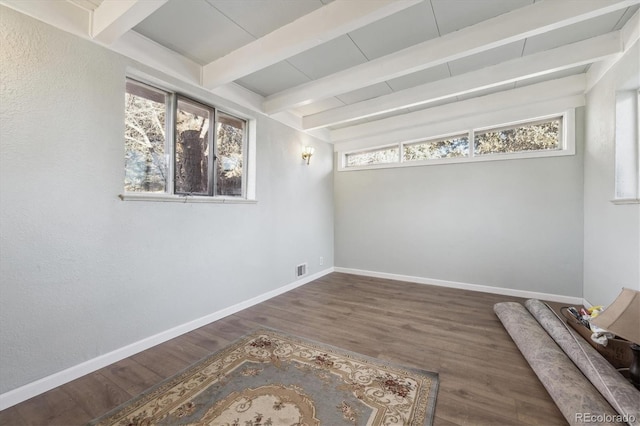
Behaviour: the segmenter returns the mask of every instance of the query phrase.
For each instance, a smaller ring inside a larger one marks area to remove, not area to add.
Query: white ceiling
[[[343,141],[335,135],[358,134],[344,129],[410,113],[576,74],[587,73],[593,64],[619,54],[638,38],[640,0],[170,0],[143,0],[124,2],[116,0],[70,0],[64,5],[42,0],[38,1],[0,0],[3,4],[129,55],[222,95],[231,95],[234,101],[337,143]],[[529,56],[542,53],[552,54],[557,66],[529,72],[552,56]],[[594,39],[574,47],[553,51],[566,45],[589,39]],[[593,38],[610,33],[610,41]],[[84,25],[79,11],[85,12],[88,25]],[[508,67],[507,77],[491,79],[491,75],[501,76]],[[584,58],[573,59],[581,48]]]

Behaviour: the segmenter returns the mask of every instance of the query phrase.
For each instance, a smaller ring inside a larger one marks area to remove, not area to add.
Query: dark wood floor
[[[333,273],[304,286],[176,338],[0,412],[0,425],[82,425],[256,328],[267,326],[388,361],[440,373],[440,386],[437,398],[435,425],[565,425],[566,421],[510,338],[493,312],[493,304],[502,301],[523,301],[518,298],[337,273]]]

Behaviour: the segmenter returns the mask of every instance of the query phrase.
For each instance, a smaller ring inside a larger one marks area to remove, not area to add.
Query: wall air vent
[[[302,263],[304,264],[297,265],[296,268],[296,277],[301,277],[307,274],[307,263]]]

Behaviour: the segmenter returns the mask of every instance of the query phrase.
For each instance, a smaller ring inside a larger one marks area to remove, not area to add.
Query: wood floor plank
[[[174,350],[164,344],[161,344],[130,357],[141,365],[157,374],[164,379],[181,371],[189,365],[189,362],[176,355]]]
[[[193,344],[205,349],[210,353],[213,353],[223,348],[228,345],[231,341],[226,339],[220,338],[208,331],[204,328],[199,328],[185,335],[184,335],[187,340]]]
[[[126,358],[120,361],[100,370],[101,374],[127,392],[133,397],[141,393],[162,380],[162,377],[130,358]]]
[[[545,426],[562,425],[566,423],[561,413],[556,405],[545,401],[545,404],[541,405],[539,401],[533,402],[518,400],[516,402],[517,416],[520,424],[538,425]]]
[[[2,412],[3,416],[5,412],[15,411],[19,417],[12,416],[12,421],[22,420],[25,423],[17,423],[17,425],[59,425],[63,426],[70,423],[71,419],[76,418],[91,418],[90,414],[84,411],[62,387],[58,387],[9,409]],[[3,423],[2,424],[12,425],[12,423]]]
[[[19,414],[18,410],[14,409],[8,409],[6,410],[0,411],[0,425],[21,425],[27,423],[25,419]]]
[[[72,397],[76,404],[92,417],[96,417],[131,399],[131,395],[100,373],[96,372],[75,380],[65,385],[63,390]],[[96,392],[95,389],[100,389],[100,392]]]
[[[221,349],[233,341],[258,328],[269,327],[389,362],[439,373],[440,383],[434,422],[436,426],[471,425],[565,425],[566,421],[493,312],[493,304],[504,301],[524,301],[520,298],[338,273],[332,273],[312,282],[135,355],[68,384],[0,412],[0,424],[10,426],[33,425],[81,425],[113,408],[120,403],[186,368],[194,362]],[[556,311],[562,305],[551,304]]]

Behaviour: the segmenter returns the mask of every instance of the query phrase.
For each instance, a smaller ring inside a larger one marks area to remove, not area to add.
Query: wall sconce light
[[[311,156],[313,155],[315,150],[314,147],[309,146],[305,146],[302,153],[302,159],[305,160],[306,160],[306,164],[309,165]]]

